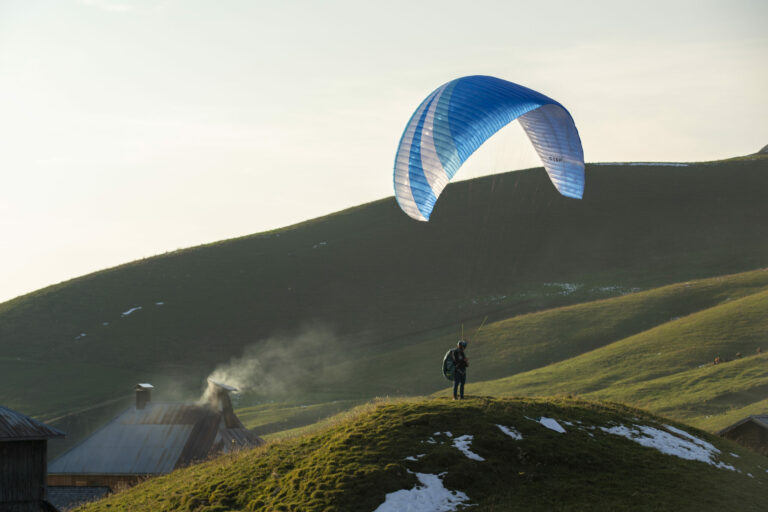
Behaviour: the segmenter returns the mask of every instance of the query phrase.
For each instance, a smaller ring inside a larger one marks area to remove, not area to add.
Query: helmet
[[[467,347],[467,343],[464,339],[458,341],[457,346],[463,349]]]

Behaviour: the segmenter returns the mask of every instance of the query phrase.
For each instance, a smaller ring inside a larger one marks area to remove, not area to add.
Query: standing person
[[[466,369],[468,366],[468,360],[464,352],[467,346],[467,342],[464,340],[460,340],[457,344],[457,348],[451,352],[451,357],[454,364],[454,371],[453,376],[454,380],[453,395],[453,400],[464,399],[464,389],[466,381]],[[457,397],[457,388],[461,394]]]

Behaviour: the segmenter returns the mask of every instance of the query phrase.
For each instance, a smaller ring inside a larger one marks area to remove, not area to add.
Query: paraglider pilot
[[[451,356],[454,365],[453,380],[454,378],[453,397],[454,400],[460,399],[464,399],[464,389],[466,381],[466,369],[469,363],[464,351],[467,346],[467,341],[461,339],[457,344],[457,348],[451,352]],[[459,396],[457,396],[457,389],[459,392]]]

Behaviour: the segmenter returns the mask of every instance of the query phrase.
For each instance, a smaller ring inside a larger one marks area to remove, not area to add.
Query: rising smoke
[[[274,337],[259,341],[245,348],[241,357],[233,357],[229,362],[219,365],[207,378],[235,387],[241,391],[265,397],[284,396],[299,392],[309,391],[321,384],[331,381],[341,382],[344,376],[342,368],[346,359],[344,351],[338,339],[330,329],[320,326],[304,327],[296,336]]]

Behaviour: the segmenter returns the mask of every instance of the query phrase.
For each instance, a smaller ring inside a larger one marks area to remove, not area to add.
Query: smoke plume
[[[207,378],[238,388],[241,391],[263,396],[278,396],[309,390],[318,384],[332,379],[336,381],[340,378],[339,369],[344,361],[342,346],[329,328],[317,326],[303,328],[296,336],[275,337],[260,341],[245,348],[241,357],[233,357],[229,362],[219,365]]]

